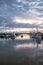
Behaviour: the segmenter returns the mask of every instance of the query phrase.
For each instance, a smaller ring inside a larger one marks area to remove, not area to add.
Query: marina
[[[4,32],[6,33],[0,33],[0,38],[2,39],[6,38],[4,39],[10,39],[8,38],[12,39],[16,39],[15,38],[20,36],[22,39],[25,35],[30,36],[30,38],[41,39],[43,39],[43,33],[38,32],[36,33],[22,33],[24,32],[20,33],[21,32],[17,33],[13,32],[14,33],[8,33]]]
[[[43,0],[0,0],[0,65],[43,65]]]
[[[42,65],[41,64],[39,64],[43,62],[43,33],[39,32],[29,32],[25,31],[27,32],[23,31],[21,31],[17,32],[19,31],[13,32],[15,31],[11,32],[12,31],[8,32],[4,32],[6,31],[2,32],[4,31],[0,32],[0,64],[3,65],[33,65],[31,64],[36,65],[34,64],[38,65],[38,64]]]

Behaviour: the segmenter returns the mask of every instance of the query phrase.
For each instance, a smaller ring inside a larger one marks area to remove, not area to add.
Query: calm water
[[[35,41],[37,40],[22,40],[24,39],[20,40],[6,40],[0,39],[0,65],[43,65],[43,41],[42,40],[38,41],[40,40]]]

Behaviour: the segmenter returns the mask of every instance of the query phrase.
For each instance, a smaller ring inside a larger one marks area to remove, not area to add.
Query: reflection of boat
[[[37,49],[38,47],[38,45],[41,44],[41,39],[36,39],[37,45]]]
[[[37,49],[38,47],[38,45],[41,44],[42,37],[42,33],[38,32],[33,34],[32,35],[33,41],[35,38],[37,45]]]
[[[43,40],[43,32],[41,35],[41,39]]]
[[[37,44],[41,44],[41,39],[36,39]]]

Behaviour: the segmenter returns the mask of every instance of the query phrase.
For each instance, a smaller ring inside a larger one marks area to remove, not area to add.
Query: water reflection
[[[32,48],[30,49],[35,48],[40,48],[38,49],[42,48],[43,44],[42,45],[42,40],[40,39],[36,39],[32,40],[29,40],[32,42],[29,42],[25,43],[25,40],[23,44],[16,44],[15,48],[17,49],[22,48]]]
[[[28,48],[36,48],[36,45],[35,45],[31,43],[32,44],[28,44],[24,43],[26,44],[20,44],[16,45],[17,50],[18,49],[21,48],[25,48],[23,49]]]
[[[26,62],[26,65],[29,65],[29,63],[31,63],[31,61],[33,60],[33,62],[40,62],[41,60],[43,60],[43,41],[42,40],[34,39],[34,40],[0,40],[0,63],[3,62],[3,65],[7,65],[7,62],[9,64],[10,63],[10,65],[11,65],[12,62],[12,65],[13,65],[14,62],[14,65],[18,64],[17,65],[25,65],[25,64],[19,64],[19,63],[21,63],[25,61]],[[15,62],[17,62],[15,63]],[[30,61],[31,60],[31,61]],[[28,64],[27,63],[28,63]],[[31,64],[30,64],[31,65]],[[35,65],[35,64],[34,64]],[[37,64],[36,64],[37,65]]]
[[[43,49],[43,40],[39,39],[32,40],[34,41],[34,44],[36,44],[37,48],[42,49]]]

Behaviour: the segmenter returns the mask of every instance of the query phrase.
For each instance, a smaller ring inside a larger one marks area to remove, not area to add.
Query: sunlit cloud
[[[39,25],[42,23],[43,19],[39,18],[41,19],[38,18],[36,19],[34,18],[35,19],[30,18],[29,20],[29,18],[25,18],[17,17],[13,17],[13,22],[19,23],[30,24],[38,24],[36,25],[40,24]]]

